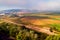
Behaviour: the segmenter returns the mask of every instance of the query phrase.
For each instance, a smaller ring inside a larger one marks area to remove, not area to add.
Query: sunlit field
[[[7,39],[6,40],[60,40],[60,36],[59,36],[60,35],[60,14],[59,15],[56,15],[54,14],[54,15],[51,14],[52,15],[44,13],[43,14],[42,13],[30,13],[30,14],[22,14],[23,16],[16,16],[16,15],[14,16],[12,15],[12,16],[7,16],[6,17],[4,16],[0,19],[0,34],[2,38],[1,38],[1,40]],[[13,17],[12,17],[13,16]]]

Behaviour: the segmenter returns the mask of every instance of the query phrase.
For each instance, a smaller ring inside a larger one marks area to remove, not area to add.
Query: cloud
[[[25,6],[27,2],[24,0],[0,0],[0,5],[12,6]]]
[[[42,5],[40,2],[41,5],[38,4],[38,7],[41,8],[41,10],[54,10],[60,7],[60,3],[59,2],[49,1],[50,2],[48,2],[43,3],[42,1]],[[39,6],[40,6],[41,7],[39,7]]]
[[[24,9],[28,7],[26,7],[27,1],[25,0],[0,0],[0,10],[1,10],[5,9],[3,10],[8,9]]]
[[[41,0],[40,1],[36,3],[37,4],[31,7],[32,9],[43,10],[59,10],[60,6],[60,1],[58,0],[48,0],[50,1],[45,0],[47,1]]]
[[[0,8],[2,8],[2,7],[6,9],[7,8],[23,8],[30,9],[43,10],[59,10],[60,8],[60,0],[0,0]]]
[[[6,0],[6,3],[11,4],[20,4],[25,5],[26,3],[26,1],[24,0]]]
[[[0,0],[0,3],[6,3],[13,4],[20,3],[25,4],[27,2],[24,0]]]

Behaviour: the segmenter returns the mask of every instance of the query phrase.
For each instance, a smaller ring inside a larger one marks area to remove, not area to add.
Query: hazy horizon
[[[57,11],[55,10],[60,11],[60,0],[0,0],[0,12],[1,10],[14,9],[26,9],[35,10],[46,11],[50,10],[53,11]]]

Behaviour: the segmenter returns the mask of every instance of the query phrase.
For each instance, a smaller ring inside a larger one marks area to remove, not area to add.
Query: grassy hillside
[[[2,22],[4,23],[0,23],[0,35],[1,35],[0,39],[2,40],[6,39],[4,40],[13,40],[11,39],[16,40],[28,40],[26,39],[31,40],[44,40],[48,35],[43,33],[39,33],[35,31],[25,28],[23,27],[25,26],[20,26],[9,23]],[[42,39],[42,37],[43,37],[43,38]]]

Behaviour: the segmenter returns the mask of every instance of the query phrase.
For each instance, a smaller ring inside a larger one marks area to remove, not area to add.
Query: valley
[[[41,33],[48,35],[53,35],[51,36],[55,35],[59,35],[60,33],[60,29],[59,31],[60,27],[60,26],[56,24],[60,24],[60,18],[59,20],[60,16],[58,15],[50,15],[39,13],[34,13],[36,14],[32,13],[27,13],[29,14],[20,14],[18,15],[22,15],[24,16],[19,16],[15,14],[14,14],[11,16],[12,15],[8,16],[10,15],[6,16],[6,15],[1,17],[0,22],[1,23],[6,23],[10,24],[17,25],[23,28],[28,30],[32,30],[40,34]],[[56,27],[54,26],[57,25]],[[57,19],[56,20],[56,18],[57,18]],[[23,26],[24,26],[25,27],[23,27]],[[59,26],[59,27],[58,28],[58,26]],[[17,26],[17,28],[18,28],[18,27]],[[19,28],[19,30],[20,30],[20,29]]]

